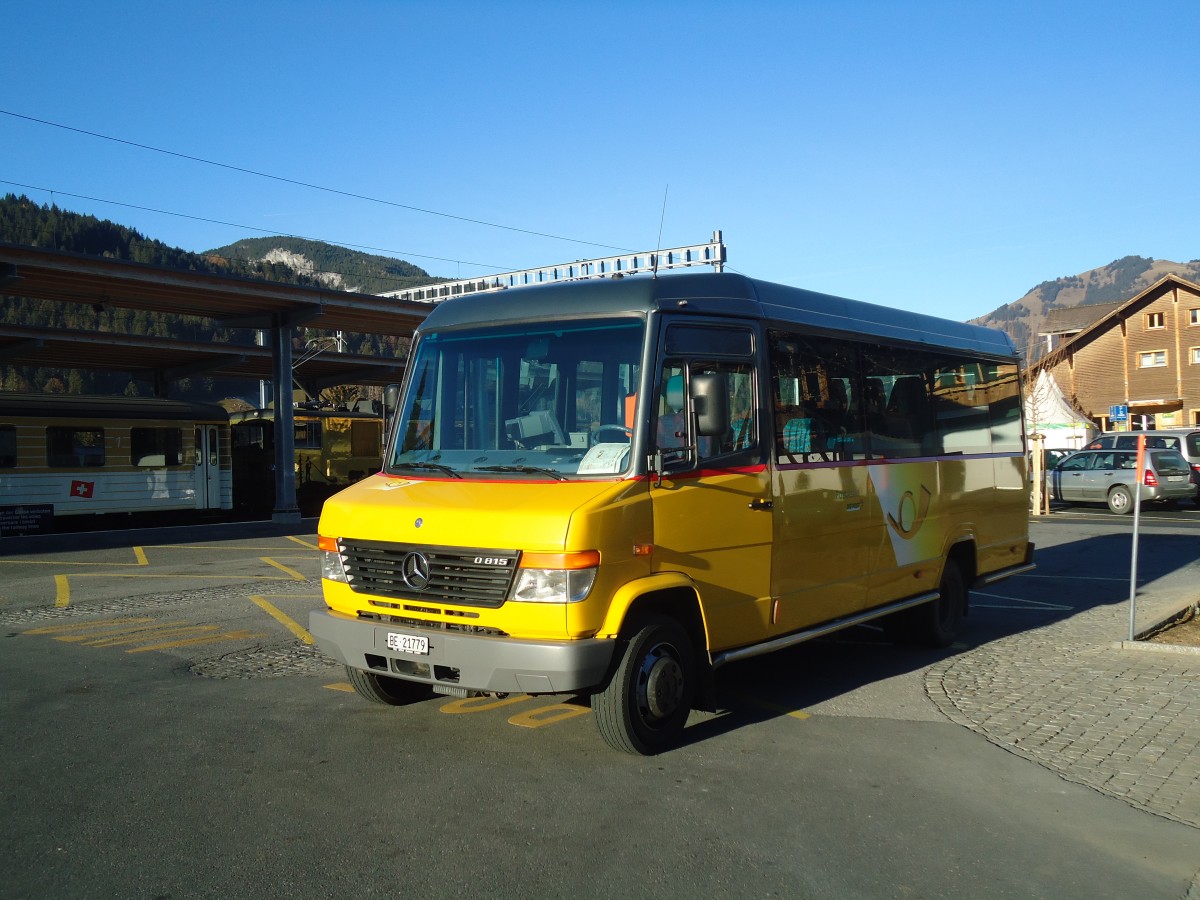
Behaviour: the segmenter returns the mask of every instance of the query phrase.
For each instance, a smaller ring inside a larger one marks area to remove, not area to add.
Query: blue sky
[[[975,317],[1017,299],[1039,282],[1084,271],[1129,254],[1184,261],[1200,257],[1200,143],[1194,136],[1200,73],[1191,45],[1200,29],[1197,2],[750,2],[728,3],[443,2],[61,3],[50,1],[8,9],[0,81],[0,188],[126,224],[167,243],[197,252],[272,231],[379,249],[447,277],[467,277],[659,246],[679,246],[724,231],[731,268],[756,277],[957,319]],[[31,118],[386,202],[373,202],[196,162],[19,118]]]

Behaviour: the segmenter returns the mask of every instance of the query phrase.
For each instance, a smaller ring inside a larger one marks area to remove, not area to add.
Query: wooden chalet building
[[[1031,375],[1047,370],[1071,403],[1104,430],[1157,427],[1161,428],[1200,425],[1200,285],[1169,274],[1139,294],[1118,305],[1070,336],[1063,335],[1060,344],[1031,366]],[[1127,406],[1128,422],[1112,421],[1110,411],[1113,406]]]

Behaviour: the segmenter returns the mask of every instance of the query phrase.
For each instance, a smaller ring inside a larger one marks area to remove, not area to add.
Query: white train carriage
[[[0,512],[60,516],[200,510],[228,510],[232,508],[232,464],[228,413],[218,405],[154,399],[0,392]]]

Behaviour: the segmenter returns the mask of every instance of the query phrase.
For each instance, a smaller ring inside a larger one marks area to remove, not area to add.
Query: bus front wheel
[[[611,747],[631,753],[652,755],[673,745],[681,734],[689,715],[696,686],[696,663],[691,640],[683,627],[672,619],[657,615],[645,621],[626,643],[619,664],[605,688],[591,698],[592,707],[600,734]]]
[[[379,675],[374,673],[346,666],[347,677],[358,695],[372,702],[395,706],[408,704],[425,698],[431,694],[427,685],[402,679]]]

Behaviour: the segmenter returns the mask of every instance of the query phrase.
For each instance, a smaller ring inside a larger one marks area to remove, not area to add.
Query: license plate
[[[1168,481],[1173,482],[1180,482],[1184,481],[1184,476],[1180,475],[1175,475],[1171,476],[1168,476]]]
[[[415,655],[427,655],[429,651],[428,637],[394,633],[388,633],[386,640],[387,648],[393,651]]]

